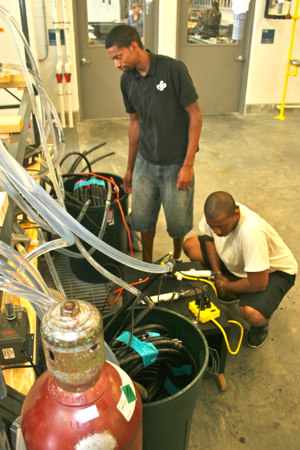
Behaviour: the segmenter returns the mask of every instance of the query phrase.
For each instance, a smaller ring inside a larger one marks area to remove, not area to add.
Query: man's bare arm
[[[129,116],[129,124],[128,131],[129,145],[128,158],[127,169],[125,175],[123,179],[123,187],[125,192],[132,193],[132,177],[140,139],[140,122],[139,124],[140,117],[138,113],[130,113]]]
[[[185,159],[182,167],[178,175],[177,180],[177,185],[178,189],[186,190],[191,184],[193,179],[193,169],[195,157],[199,142],[202,126],[202,116],[198,100],[189,106],[185,108],[189,115],[188,143],[187,151]]]

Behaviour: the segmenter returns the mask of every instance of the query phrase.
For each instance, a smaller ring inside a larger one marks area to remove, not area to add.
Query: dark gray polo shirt
[[[121,79],[121,88],[124,102],[127,113],[138,113],[140,117],[140,137],[139,154],[150,163],[163,165],[183,162],[187,152],[189,117],[186,108],[198,99],[198,95],[184,63],[169,57],[150,53],[150,65],[146,75],[142,76],[135,70],[123,73]]]

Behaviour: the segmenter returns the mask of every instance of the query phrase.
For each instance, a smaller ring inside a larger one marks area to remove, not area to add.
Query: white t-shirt
[[[238,203],[240,210],[240,218],[236,228],[224,237],[218,237],[208,225],[204,216],[199,224],[200,231],[205,235],[212,237],[214,241],[218,255],[230,272],[239,277],[243,278],[247,276],[247,272],[259,272],[268,269],[270,273],[279,270],[288,273],[292,275],[297,273],[298,267],[296,260],[287,246],[271,225],[270,225],[257,214],[246,207]]]

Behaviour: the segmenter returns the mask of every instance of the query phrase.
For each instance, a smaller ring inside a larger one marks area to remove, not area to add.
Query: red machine
[[[76,301],[67,301],[51,308],[42,319],[41,331],[48,370],[40,376],[29,392],[24,402],[21,417],[21,426],[27,450],[142,450],[142,405],[140,396],[132,381],[125,372],[118,367],[104,360],[104,349],[102,319],[97,309],[89,303]]]

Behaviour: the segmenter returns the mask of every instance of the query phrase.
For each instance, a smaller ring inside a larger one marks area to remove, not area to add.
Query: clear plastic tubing
[[[98,237],[101,241],[102,240],[106,227],[108,214],[111,203],[111,183],[108,183],[108,189],[103,218]],[[67,249],[63,249],[58,250],[59,252],[71,257],[78,259],[83,259],[85,256],[81,253],[74,252]],[[82,209],[82,210],[76,220],[80,223],[86,212],[90,203],[90,200],[88,200]],[[94,248],[90,248],[87,253],[91,255],[97,250]]]
[[[26,201],[21,197],[17,191],[5,176],[0,169],[0,185],[8,194],[15,202],[32,220],[34,222],[39,225],[46,230],[55,235],[55,232],[47,223],[43,221],[41,217],[36,214],[36,212],[32,210]],[[0,148],[2,144],[0,140]]]
[[[10,32],[13,40],[23,69],[23,73],[25,77],[28,90],[30,96],[33,113],[35,114],[36,121],[39,131],[44,153],[50,173],[59,204],[64,206],[63,193],[64,192],[59,186],[53,165],[52,164],[51,158],[41,116],[36,100],[34,91],[29,74],[23,49],[20,49],[17,40],[18,34],[23,43],[33,68],[33,71],[38,75],[37,67],[31,51],[27,41],[18,24],[10,13],[4,8],[0,6],[0,13]],[[48,122],[50,125],[51,118],[48,108],[45,113],[48,113]],[[52,135],[53,137],[54,130],[53,123],[49,126],[52,130]],[[60,121],[59,123],[61,127]]]
[[[31,304],[39,307],[40,309],[34,308],[38,314],[40,319],[43,317],[43,313],[47,311],[50,307],[57,303],[57,302],[53,297],[49,297],[46,295],[38,291],[32,287],[28,286],[13,280],[8,281],[8,280],[1,276],[0,277],[0,289],[6,292],[10,293],[19,297],[26,298]]]
[[[56,269],[53,261],[49,253],[45,253],[45,258],[49,268],[51,274],[57,289],[64,297],[66,297],[65,292],[63,287]],[[37,232],[39,237],[39,241],[43,243],[45,243],[43,232],[41,229],[37,228]]]
[[[78,248],[83,255],[96,270],[104,276],[109,279],[115,283],[119,286],[123,287],[127,290],[133,294],[137,296],[142,293],[138,290],[138,289],[133,286],[132,286],[120,278],[116,277],[116,276],[109,272],[104,268],[97,262],[92,257],[84,247],[78,238],[76,238],[76,244]]]
[[[27,277],[30,282],[34,286],[41,292],[43,292],[50,297],[52,296],[50,291],[43,279],[39,273],[26,259],[22,257],[22,255],[7,244],[1,241],[0,242],[0,252],[6,259],[10,261]]]
[[[73,233],[86,242],[101,252],[121,263],[142,271],[153,273],[166,273],[173,269],[173,265],[170,261],[163,265],[159,265],[147,263],[137,260],[113,248],[99,239],[79,223],[58,204],[26,171],[13,157],[6,152],[4,146],[0,144],[0,158],[1,164],[0,168],[15,187],[47,222],[62,237],[71,245],[74,243],[74,238]]]

